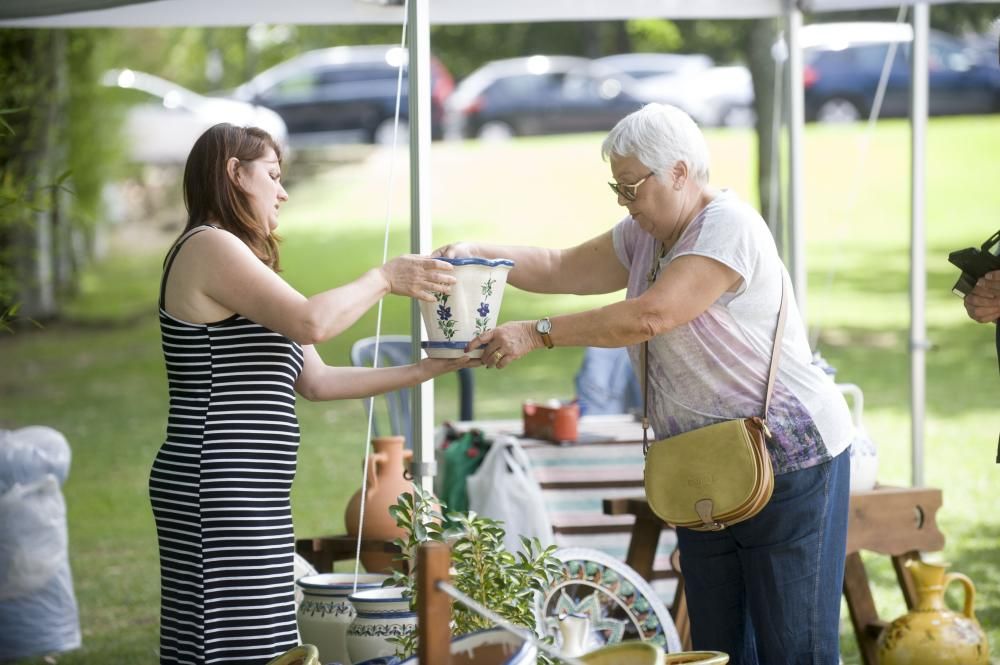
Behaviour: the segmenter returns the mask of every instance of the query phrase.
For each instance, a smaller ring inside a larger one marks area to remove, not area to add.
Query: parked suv
[[[259,74],[235,90],[233,96],[237,99],[268,107],[280,114],[286,123],[293,145],[304,145],[351,141],[389,143],[392,138],[399,67],[404,66],[400,104],[401,140],[405,140],[408,116],[408,86],[406,71],[407,52],[397,46],[380,45],[334,47],[306,52]],[[442,63],[431,56],[431,121],[433,138],[441,138],[444,103],[454,87],[453,79]]]
[[[908,113],[910,89],[910,47],[913,37],[912,27],[907,24],[869,22],[812,24],[803,28],[805,109],[807,119],[832,122],[855,121],[870,114],[884,62],[891,44],[897,45],[890,71],[880,116],[903,116]],[[1000,69],[995,61],[989,61],[947,34],[931,30],[929,36],[929,115],[986,113],[1000,110]]]
[[[610,130],[621,118],[642,106],[642,101],[630,92],[635,81],[617,69],[601,65],[582,57],[536,55],[488,62],[461,81],[448,103],[447,127],[449,136],[501,140],[516,136]]]

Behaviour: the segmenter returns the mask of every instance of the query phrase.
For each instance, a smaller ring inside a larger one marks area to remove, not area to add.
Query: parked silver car
[[[635,80],[634,93],[645,100],[671,104],[685,110],[700,126],[745,126],[754,122],[754,95],[752,79],[749,69],[741,65],[717,66],[709,55],[699,54],[631,53],[601,57],[594,62],[618,68]]]
[[[184,164],[195,141],[207,128],[222,122],[245,126],[257,126],[269,132],[282,147],[284,154],[288,155],[288,132],[285,123],[277,113],[266,108],[230,99],[203,96],[186,89],[177,84],[147,73],[125,69],[107,71],[101,81],[105,85],[135,92],[126,100],[130,105],[126,113],[124,127],[130,159],[136,163],[167,164]]]
[[[534,55],[494,61],[485,64],[460,82],[446,104],[446,136],[491,139],[505,139],[514,136],[580,132],[609,130],[624,116],[640,107],[643,101],[629,90],[634,81],[616,69],[580,57]]]

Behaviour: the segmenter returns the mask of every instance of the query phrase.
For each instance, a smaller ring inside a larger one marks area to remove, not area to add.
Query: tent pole
[[[430,173],[420,165],[429,163],[421,157],[430,154],[431,138],[430,79],[430,33],[429,0],[409,0],[407,10],[409,119],[410,225],[411,237],[410,248],[412,253],[426,254],[433,250],[431,233],[432,221],[430,210]],[[414,441],[411,442],[414,453],[413,475],[425,490],[431,491],[435,474],[434,435],[434,381],[425,381],[411,391]],[[417,363],[421,354],[420,342],[425,336],[418,301],[413,299],[411,303],[412,359]]]
[[[803,57],[800,36],[802,25],[802,14],[796,0],[786,0],[785,12],[788,49],[787,69],[789,154],[787,257],[793,290],[803,323],[807,322],[807,314],[804,215],[803,210],[804,192],[802,179],[803,165],[804,90],[803,79]]]
[[[924,415],[926,398],[925,391],[925,354],[929,346],[926,336],[925,305],[926,289],[925,250],[925,230],[926,130],[928,111],[928,53],[929,7],[925,1],[914,4],[912,18],[914,35],[911,65],[912,69],[911,112],[911,245],[910,297],[911,320],[910,331],[911,380],[911,485],[918,487],[924,485]]]

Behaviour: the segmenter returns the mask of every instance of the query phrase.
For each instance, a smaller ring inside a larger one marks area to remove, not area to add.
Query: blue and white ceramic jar
[[[436,302],[419,301],[428,339],[421,344],[428,356],[438,358],[452,358],[461,357],[468,342],[478,335],[496,327],[501,301],[509,270],[514,266],[514,262],[508,259],[468,258],[440,258],[454,266],[454,275],[458,281],[453,286],[450,294],[435,293]],[[481,357],[482,350],[476,349],[469,352],[470,357]]]
[[[396,645],[388,640],[393,637],[401,637],[416,630],[417,621],[416,612],[410,609],[409,600],[403,597],[401,587],[383,587],[383,588],[360,591],[347,597],[357,613],[347,630],[347,649],[350,663],[359,663],[366,660],[395,655]]]
[[[346,641],[347,630],[355,615],[355,609],[347,599],[354,590],[354,575],[350,573],[331,573],[305,576],[295,582],[304,595],[297,611],[297,621],[302,643],[315,645],[319,651],[320,663],[336,662],[349,663]],[[388,576],[376,574],[360,574],[358,578],[358,590],[379,589]]]

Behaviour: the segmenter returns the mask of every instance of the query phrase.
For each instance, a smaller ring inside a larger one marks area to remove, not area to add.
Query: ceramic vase
[[[435,293],[436,302],[420,301],[420,308],[429,339],[421,344],[428,356],[435,358],[454,358],[465,355],[464,347],[475,337],[496,327],[503,293],[509,271],[514,265],[513,261],[505,259],[464,258],[446,259],[440,259],[452,264],[457,282],[452,287],[450,294]],[[482,349],[475,349],[466,354],[472,357],[481,357]]]
[[[856,384],[836,384],[843,395],[851,398],[851,410],[855,433],[849,451],[851,472],[850,477],[850,492],[871,491],[877,483],[878,461],[878,451],[874,443],[867,433],[862,421],[864,403],[862,391]]]
[[[296,584],[303,594],[303,599],[297,611],[297,621],[300,635],[303,643],[315,645],[322,663],[350,663],[346,645],[346,630],[356,614],[347,597],[354,591],[354,575],[350,573],[331,573],[306,576],[297,580]],[[364,574],[358,576],[358,591],[380,588],[387,577],[386,575]]]
[[[989,665],[989,650],[986,636],[975,617],[973,609],[975,596],[974,586],[968,577],[959,573],[946,573],[947,564],[933,564],[911,559],[906,564],[916,586],[917,604],[910,612],[892,622],[880,635],[878,652],[880,665],[939,665],[944,664]],[[945,588],[953,581],[959,581],[965,588],[964,610],[960,613],[947,609],[944,600]]]
[[[396,653],[396,645],[388,640],[392,637],[401,637],[416,630],[417,618],[416,612],[410,609],[409,600],[403,597],[401,587],[385,587],[378,589],[360,591],[349,596],[349,600],[355,609],[356,615],[348,628],[346,640],[350,663],[360,663],[366,660],[390,656]]]
[[[412,451],[404,450],[405,438],[401,436],[374,437],[372,444],[375,452],[371,454],[369,460],[364,522],[361,537],[367,540],[381,540],[387,543],[398,537],[405,537],[405,532],[397,526],[388,509],[396,503],[398,495],[412,491],[411,481],[405,477],[405,463],[412,458]],[[393,568],[402,569],[402,563],[394,560],[394,554],[362,551],[361,558],[367,572],[381,573]],[[345,513],[346,533],[357,538],[361,507],[361,490],[359,489],[349,501]]]

